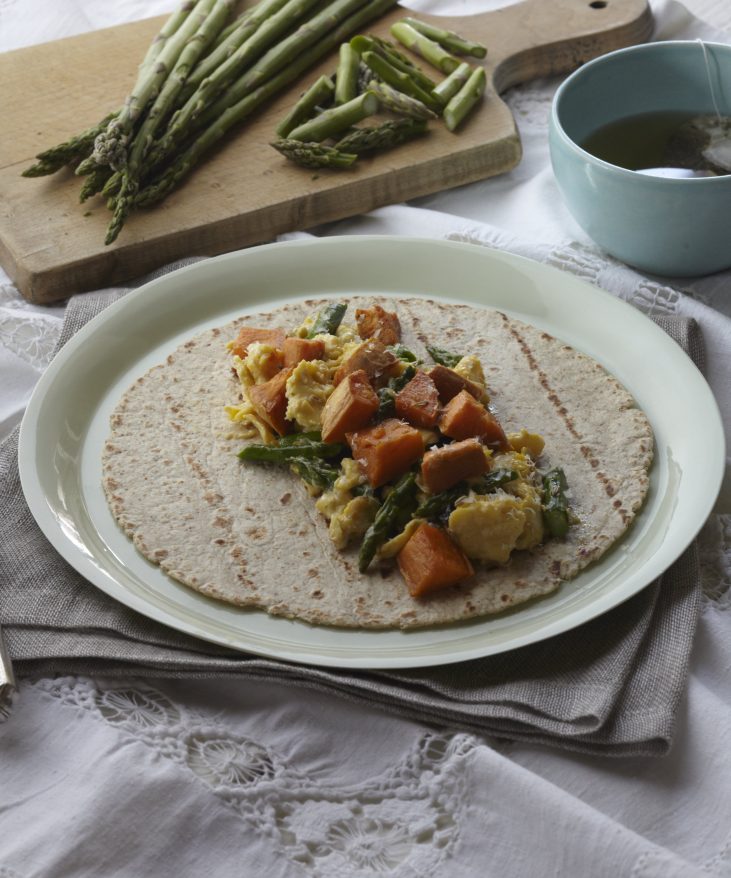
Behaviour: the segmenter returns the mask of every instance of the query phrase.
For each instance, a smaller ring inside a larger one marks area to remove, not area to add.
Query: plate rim
[[[282,241],[236,251],[186,265],[148,281],[110,305],[84,325],[61,349],[37,382],[21,423],[18,453],[21,486],[32,515],[51,544],[72,567],[103,592],[149,618],[177,631],[249,654],[303,664],[358,669],[412,668],[454,663],[513,650],[572,629],[612,609],[648,586],[659,573],[629,594],[614,601],[596,601],[591,612],[568,624],[552,623],[540,631],[512,637],[509,645],[476,647],[452,657],[445,655],[366,660],[348,657],[310,656],[277,648],[269,649],[229,640],[206,633],[164,610],[151,615],[150,607],[127,591],[126,598],[114,593],[94,574],[100,568],[88,560],[65,534],[43,493],[34,464],[36,453],[35,428],[42,415],[45,395],[67,362],[100,327],[118,319],[118,314],[134,306],[141,296],[150,296],[155,287],[168,285],[173,277],[208,270],[220,262],[245,260],[255,252],[304,247],[363,246],[395,245],[441,247],[458,251],[462,249],[480,253],[482,257],[527,270],[529,274],[560,276],[574,286],[579,285],[606,302],[645,321],[645,329],[656,334],[655,339],[675,342],[645,314],[619,298],[573,275],[531,259],[479,244],[446,239],[383,235],[344,235]],[[711,511],[721,488],[725,465],[725,436],[718,404],[705,378],[687,355],[687,364],[696,374],[707,397],[708,413],[714,421],[714,441],[720,452],[711,475],[712,485],[705,507],[665,570],[679,557],[696,537]],[[494,304],[471,302],[472,306],[498,310]],[[491,615],[472,622],[490,622]],[[300,298],[305,294],[298,292],[292,298]],[[116,582],[123,593],[125,584]],[[40,489],[42,500],[34,489]],[[575,609],[568,618],[578,614]]]

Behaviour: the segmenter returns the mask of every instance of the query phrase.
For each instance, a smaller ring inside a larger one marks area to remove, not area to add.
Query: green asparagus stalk
[[[478,43],[465,39],[454,32],[437,27],[411,17],[406,17],[401,21],[423,35],[439,44],[448,51],[458,55],[466,55],[478,58],[484,58],[487,53],[486,47]]]
[[[115,170],[125,166],[127,158],[127,146],[136,122],[151,100],[155,98],[188,40],[192,37],[210,10],[214,0],[198,0],[194,9],[188,15],[176,32],[165,42],[164,47],[157,56],[154,64],[145,69],[118,116],[110,122],[106,130],[99,134],[95,141],[92,160],[99,165],[109,165]]]
[[[486,75],[484,69],[480,67],[474,70],[465,84],[456,95],[452,98],[444,109],[443,116],[446,126],[450,131],[454,131],[466,117],[478,102],[483,94],[486,86]]]
[[[350,40],[351,45],[361,56],[364,51],[371,51],[381,56],[394,67],[409,76],[426,91],[431,91],[435,86],[434,81],[423,72],[419,67],[407,60],[403,60],[405,56],[399,52],[387,41],[375,37],[371,35],[358,35]]]
[[[419,505],[414,513],[414,517],[435,520],[445,517],[449,514],[458,500],[472,491],[478,494],[489,494],[518,477],[515,471],[504,469],[498,469],[492,471],[474,482],[461,481],[452,487],[442,492],[429,497]]]
[[[394,528],[395,523],[401,520],[405,510],[410,513],[415,503],[416,487],[416,477],[414,473],[407,473],[396,484],[383,503],[376,514],[374,521],[365,533],[359,552],[359,571],[364,574],[379,548],[387,539]]]
[[[381,56],[371,51],[367,51],[362,54],[362,59],[367,65],[382,81],[405,94],[420,101],[434,112],[441,112],[441,104],[432,96],[431,92],[425,90],[408,74],[394,67]]]
[[[344,447],[340,444],[312,440],[289,444],[251,444],[242,449],[238,454],[239,459],[246,461],[269,462],[288,462],[294,458],[313,459],[329,459],[342,454]]]
[[[181,4],[178,9],[174,11],[164,23],[162,27],[149,46],[145,56],[139,67],[140,72],[146,71],[155,61],[165,46],[168,41],[179,29],[190,13],[194,8],[196,4],[195,0],[185,0]]]
[[[274,141],[271,145],[290,161],[303,167],[314,169],[328,168],[339,169],[347,168],[353,165],[358,158],[357,154],[345,152],[332,147],[325,146],[317,142],[306,142],[285,138]]]
[[[378,99],[372,92],[368,91],[345,103],[325,111],[316,117],[305,122],[290,132],[289,139],[310,142],[319,142],[337,135],[378,111],[379,107]]]
[[[469,64],[463,62],[450,74],[432,89],[432,93],[442,104],[446,106],[450,99],[455,96],[466,83],[471,74],[472,70]]]
[[[102,121],[65,141],[40,153],[36,156],[38,162],[23,171],[21,176],[28,177],[46,176],[53,173],[68,164],[88,154],[94,143],[95,138],[103,131],[117,114],[113,113],[105,117]]]
[[[383,108],[405,117],[417,120],[425,120],[438,118],[437,114],[420,101],[397,90],[386,83],[375,80],[371,80],[368,85],[368,89],[376,94]]]
[[[340,325],[347,310],[347,303],[330,303],[319,312],[315,321],[307,334],[307,338],[312,339],[321,334],[326,334],[335,335]]]
[[[560,538],[565,536],[569,528],[568,505],[566,494],[568,486],[564,471],[560,468],[554,468],[544,475],[543,482],[543,518],[545,526],[551,536]]]
[[[360,56],[350,43],[344,43],[340,45],[339,56],[339,61],[336,74],[335,103],[339,105],[346,104],[358,96],[358,78],[360,62]]]
[[[341,474],[341,469],[317,459],[293,458],[290,462],[290,467],[294,473],[300,477],[303,481],[312,486],[323,490],[327,490],[332,488],[336,480]]]
[[[153,181],[137,196],[137,206],[149,207],[164,199],[195,166],[202,156],[233,126],[244,120],[262,103],[287,85],[316,62],[371,20],[378,17],[394,5],[395,0],[373,0],[360,8],[356,8],[359,0],[335,0],[325,11],[328,15],[322,25],[323,34],[311,22],[300,27],[294,34],[272,49],[257,63],[256,68],[235,84],[200,120],[205,127],[187,149],[179,153],[163,174]],[[312,37],[296,51],[297,40],[308,35]]]
[[[426,346],[427,351],[435,363],[451,368],[452,368],[463,358],[463,354],[456,354],[439,347],[427,345]]]
[[[285,139],[293,129],[311,117],[315,112],[316,106],[326,106],[332,99],[335,92],[335,87],[329,76],[321,75],[300,98],[291,110],[279,124],[276,129],[276,134]]]
[[[215,0],[212,7],[195,32],[184,45],[170,73],[153,102],[133,140],[122,175],[111,222],[104,242],[109,245],[116,239],[133,205],[139,189],[141,167],[161,122],[167,118],[185,82],[189,72],[200,56],[213,41],[228,19],[236,0]]]
[[[336,145],[336,149],[360,155],[373,151],[390,149],[427,132],[427,122],[424,120],[406,119],[385,122],[378,126],[358,128],[340,140]]]
[[[102,166],[93,171],[90,175],[86,176],[79,195],[79,202],[83,203],[97,193],[102,192],[109,179],[114,173],[109,166]]]
[[[200,84],[184,105],[175,113],[162,141],[161,148],[167,150],[171,149],[185,137],[190,127],[191,122],[216,100],[226,88],[255,62],[296,22],[300,20],[320,0],[289,0],[277,11],[261,22],[260,26],[226,61],[221,64],[206,78]]]
[[[422,34],[409,25],[401,21],[391,26],[390,31],[393,36],[407,48],[447,75],[451,73],[461,62],[443,49],[440,45]]]

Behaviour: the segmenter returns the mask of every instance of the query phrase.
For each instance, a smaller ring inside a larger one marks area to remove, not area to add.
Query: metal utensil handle
[[[17,688],[11,662],[2,637],[2,629],[0,629],[0,722],[4,721],[9,716],[10,710]]]

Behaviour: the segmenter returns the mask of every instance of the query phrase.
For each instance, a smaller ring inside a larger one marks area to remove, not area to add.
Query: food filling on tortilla
[[[293,330],[245,325],[228,345],[241,389],[241,400],[225,409],[250,443],[238,454],[245,465],[277,464],[289,467],[305,484],[318,510],[327,520],[329,535],[337,551],[358,544],[358,570],[365,574],[375,563],[394,559],[413,598],[421,598],[468,581],[479,567],[506,566],[514,552],[533,551],[550,539],[564,539],[571,524],[567,480],[561,468],[540,469],[544,437],[527,429],[506,433],[492,408],[483,365],[475,354],[427,344],[428,363],[403,345],[398,315],[377,304],[355,310],[355,326],[343,322],[347,305],[330,303]]]

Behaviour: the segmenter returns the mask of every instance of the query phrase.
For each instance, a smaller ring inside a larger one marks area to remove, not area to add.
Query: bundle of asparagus
[[[104,243],[114,242],[132,210],[156,204],[181,182],[204,154],[232,128],[366,24],[386,12],[397,0],[276,0],[263,0],[229,23],[237,0],[185,0],[163,25],[140,65],[135,85],[122,106],[90,128],[37,155],[38,162],[22,173],[31,178],[53,173],[66,166],[74,166],[76,174],[85,178],[80,195],[81,202],[101,192],[113,214]]]
[[[372,35],[359,34],[340,46],[338,66],[334,78],[322,76],[306,91],[276,129],[279,138],[271,145],[291,161],[308,168],[349,168],[363,153],[391,148],[426,132],[429,120],[442,117],[447,128],[453,132],[477,104],[486,86],[485,70],[460,61],[454,54],[483,58],[486,53],[485,47],[461,37],[456,33],[432,26],[414,18],[405,18],[391,26],[391,34],[406,47],[438,69],[446,77],[437,84],[417,64],[388,41]],[[381,110],[391,112],[399,118],[373,126],[352,127]]]

